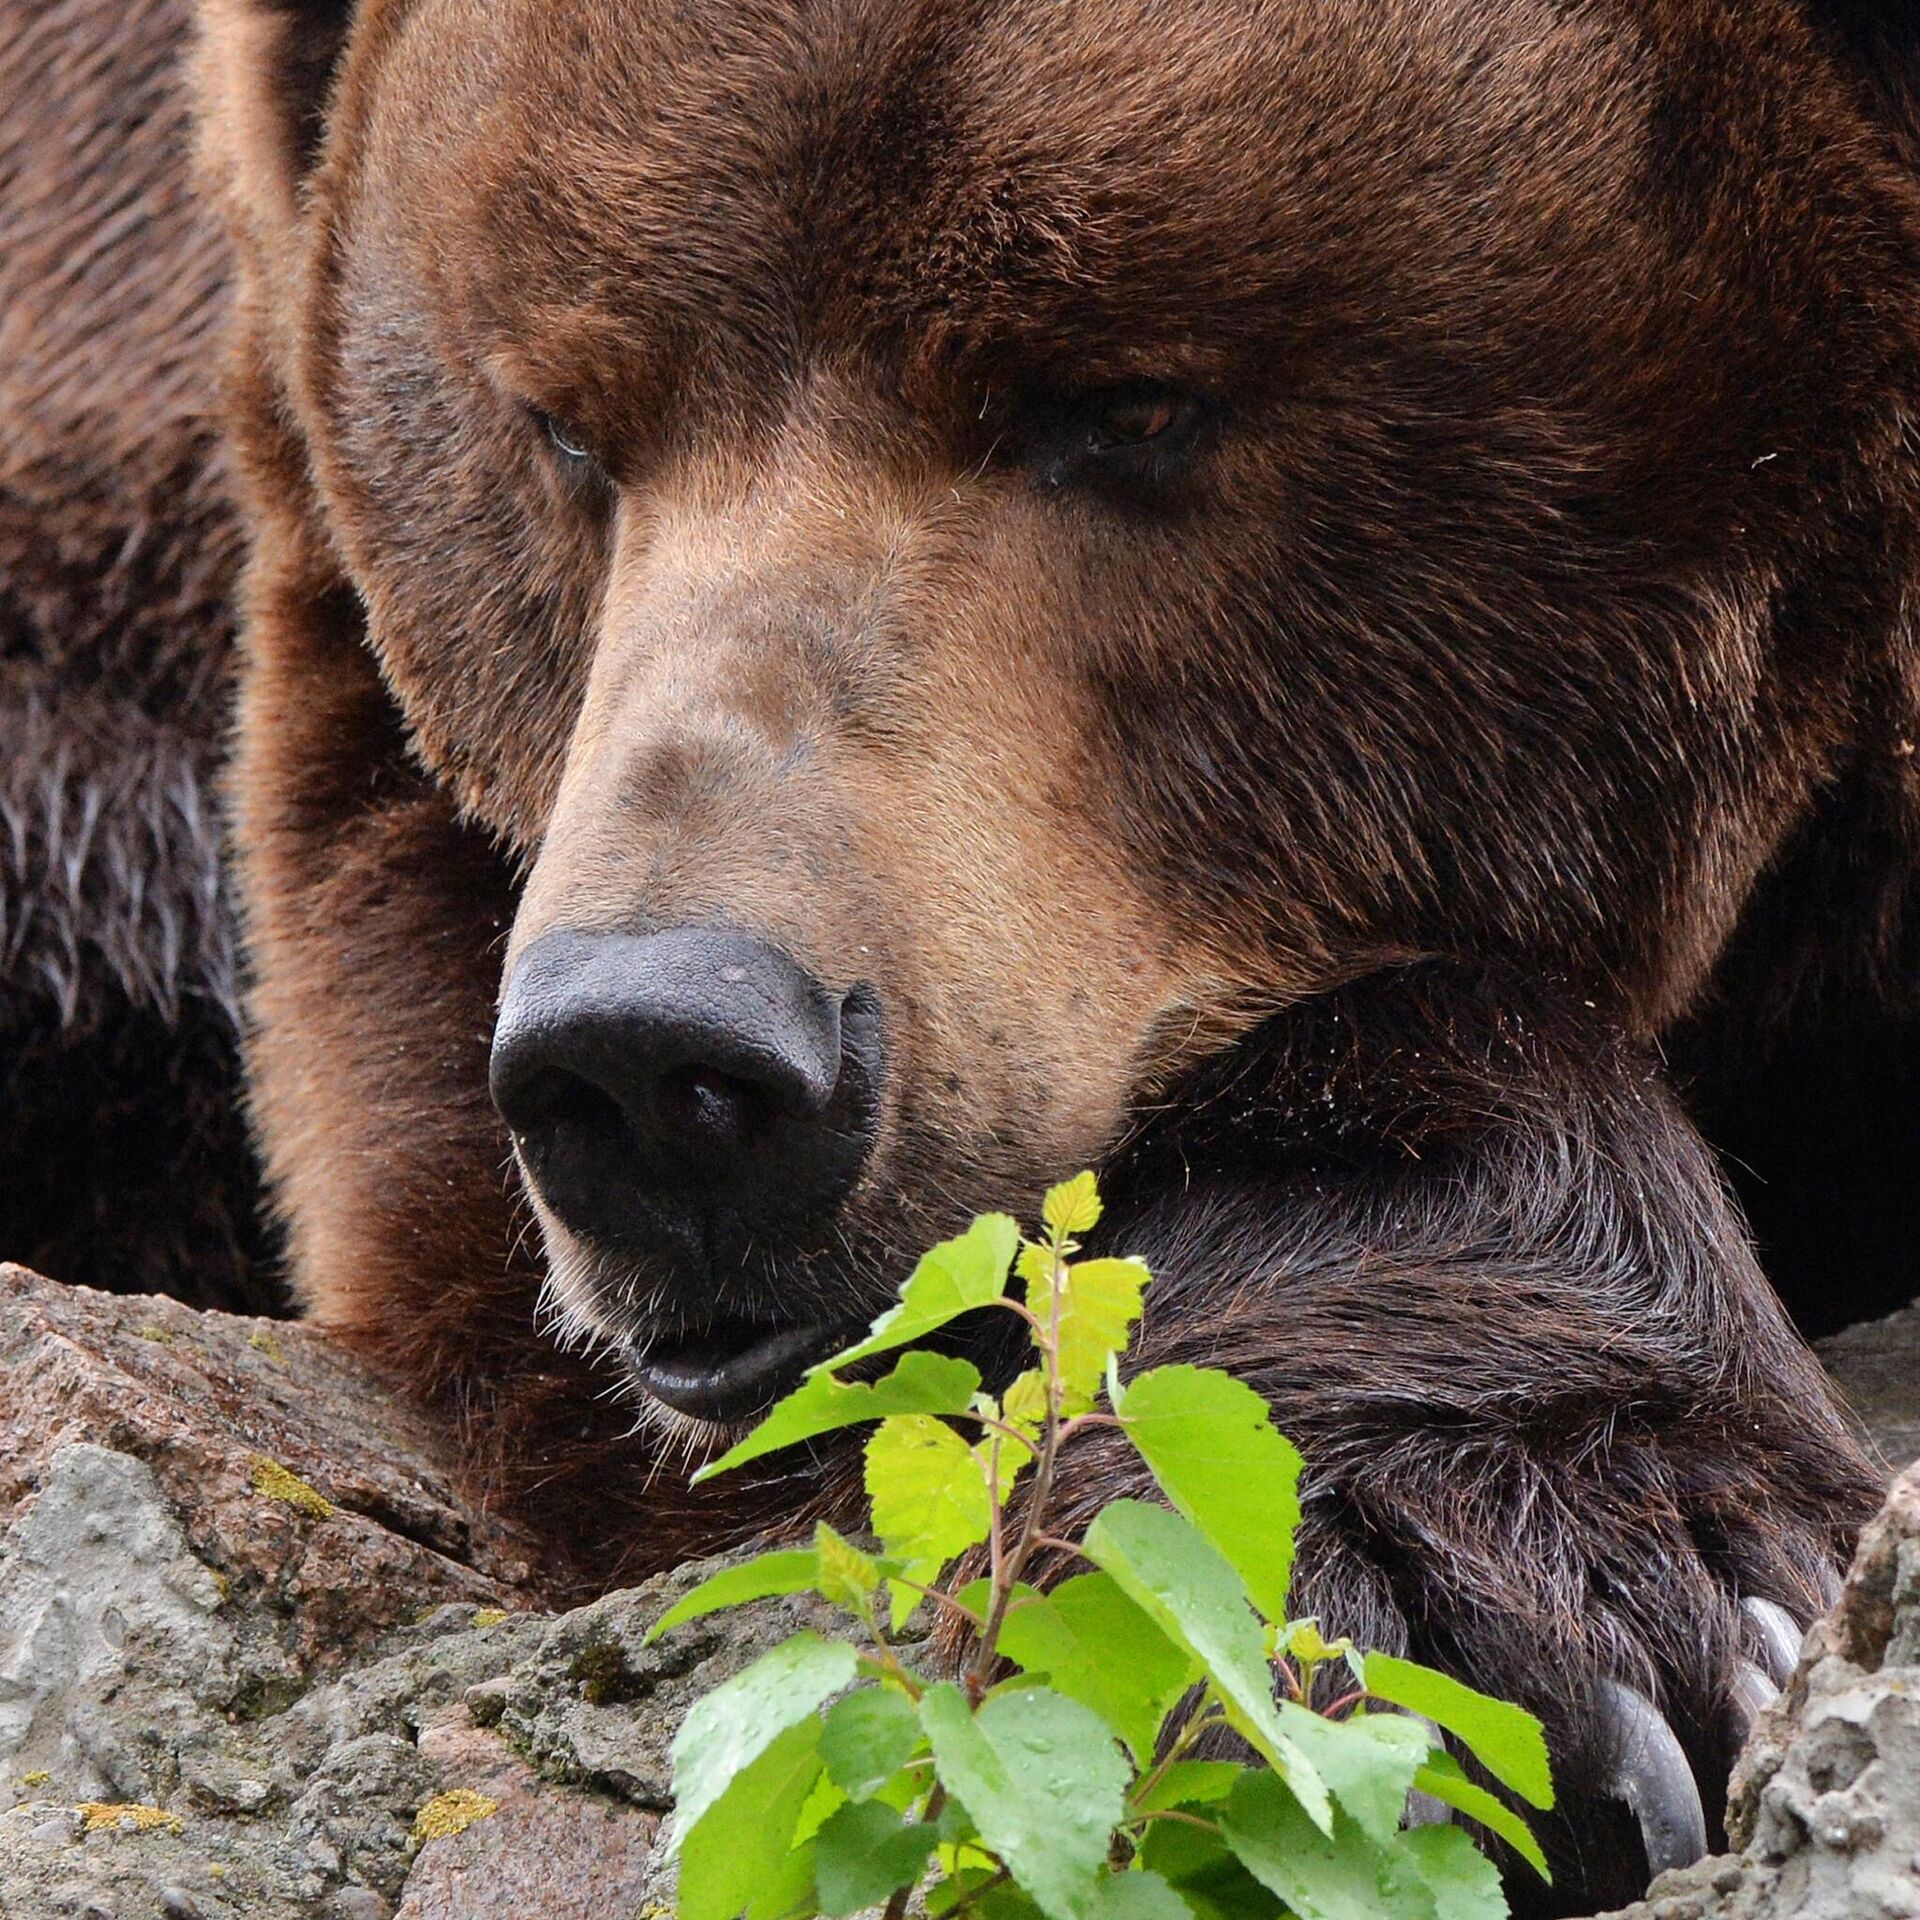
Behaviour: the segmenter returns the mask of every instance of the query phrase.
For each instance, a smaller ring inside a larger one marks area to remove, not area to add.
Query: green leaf
[[[1149,1826],[1142,1841],[1138,1858],[1143,1868],[1160,1874],[1177,1892],[1198,1920],[1272,1920],[1283,1912],[1278,1901],[1237,1861],[1220,1833],[1188,1824],[1162,1821]]]
[[[1132,1811],[1142,1813],[1171,1808],[1207,1806],[1225,1799],[1246,1768],[1239,1763],[1223,1761],[1179,1761],[1169,1766],[1146,1792],[1136,1792],[1131,1802]]]
[[[1431,1895],[1437,1920],[1503,1920],[1509,1910],[1497,1868],[1476,1850],[1467,1834],[1456,1827],[1435,1825],[1403,1832],[1394,1843],[1399,1860],[1419,1878]]]
[[[899,1813],[874,1801],[844,1806],[822,1827],[815,1843],[814,1872],[821,1914],[833,1920],[885,1902],[897,1889],[915,1883],[936,1843],[932,1826],[904,1821]]]
[[[974,1903],[965,1909],[969,1920],[1045,1920],[1040,1909],[1013,1884],[997,1880],[997,1869],[967,1868],[941,1883],[927,1895],[926,1906],[930,1920],[939,1920],[971,1897]]]
[[[1126,1740],[1140,1766],[1151,1760],[1162,1720],[1198,1676],[1198,1664],[1106,1573],[1091,1573],[1070,1578],[1047,1596],[1039,1596],[1007,1614],[997,1647],[1024,1672],[1045,1674],[1054,1689],[1092,1709]]]
[[[1319,1832],[1284,1784],[1273,1774],[1250,1771],[1236,1786],[1221,1815],[1222,1830],[1235,1855],[1258,1881],[1283,1900],[1298,1920],[1374,1920],[1396,1911],[1393,1883],[1385,1854],[1352,1822],[1341,1815],[1331,1836]]]
[[[930,1920],[943,1920],[978,1886],[991,1876],[986,1872],[970,1871],[959,1874],[949,1874],[926,1893],[924,1904]]]
[[[978,1844],[978,1831],[963,1803],[950,1794],[938,1817],[939,1838],[943,1849],[951,1851],[954,1856],[951,1866],[954,1870],[969,1864],[986,1864],[990,1858]],[[943,1864],[949,1864],[943,1851]]]
[[[1045,1376],[1039,1368],[1022,1372],[1009,1386],[1003,1398],[1002,1415],[1006,1421],[1030,1437],[1037,1435],[1045,1420],[1047,1408]]]
[[[1193,1920],[1193,1909],[1159,1873],[1144,1869],[1114,1874],[1098,1883],[1096,1903],[1092,1910],[1102,1920]]]
[[[813,1920],[818,1910],[813,1873],[813,1847],[809,1844],[797,1847],[770,1874],[746,1908],[747,1920]]]
[[[1289,1623],[1284,1642],[1284,1650],[1295,1659],[1311,1664],[1317,1664],[1331,1658],[1345,1657],[1353,1651],[1353,1644],[1349,1638],[1342,1637],[1330,1642],[1321,1633],[1317,1619],[1310,1617]]]
[[[815,1527],[815,1553],[817,1561],[816,1589],[827,1602],[864,1617],[867,1599],[877,1590],[883,1574],[882,1562],[853,1545],[822,1520]]]
[[[1110,1358],[1127,1348],[1131,1324],[1140,1316],[1143,1290],[1151,1276],[1143,1263],[1133,1259],[1100,1259],[1065,1266],[1059,1289],[1056,1362],[1063,1412],[1070,1416],[1092,1409]],[[1051,1261],[1035,1263],[1028,1277],[1028,1305],[1044,1326],[1053,1325],[1055,1277]]]
[[[865,1476],[875,1530],[889,1555],[903,1563],[903,1571],[922,1584],[930,1584],[949,1560],[987,1537],[992,1523],[992,1505],[983,1470],[966,1442],[955,1431],[927,1415],[906,1415],[885,1420],[867,1444]]]
[[[822,1770],[800,1811],[793,1834],[793,1845],[798,1848],[811,1840],[828,1818],[847,1802],[849,1796]]]
[[[793,1549],[764,1553],[742,1565],[726,1568],[704,1580],[670,1608],[648,1629],[642,1644],[649,1643],[686,1621],[765,1597],[813,1590],[817,1576],[817,1558],[813,1549]]]
[[[1102,1205],[1095,1174],[1089,1170],[1084,1170],[1072,1178],[1051,1188],[1045,1196],[1042,1212],[1043,1223],[1051,1234],[1061,1239],[1081,1235],[1091,1230],[1101,1217]]]
[[[1358,1826],[1377,1843],[1385,1846],[1400,1827],[1405,1812],[1407,1796],[1433,1744],[1429,1731],[1421,1722],[1389,1713],[1358,1715],[1337,1723],[1289,1702],[1280,1707],[1282,1722],[1300,1748],[1309,1755],[1333,1796]]]
[[[893,1371],[876,1383],[842,1382],[823,1370],[812,1371],[798,1388],[774,1405],[764,1420],[730,1450],[693,1474],[695,1484],[762,1456],[834,1430],[898,1413],[959,1414],[968,1411],[981,1380],[977,1369],[968,1361],[921,1351],[905,1354]]]
[[[964,1313],[1001,1299],[1020,1236],[1017,1224],[1004,1214],[978,1216],[964,1234],[938,1245],[923,1256],[903,1288],[899,1304],[876,1318],[866,1339],[822,1364],[827,1369],[838,1370],[871,1354],[911,1344]]]
[[[1087,1708],[1048,1689],[1032,1689],[990,1700],[974,1715],[956,1686],[943,1684],[930,1689],[921,1702],[921,1716],[943,1784],[963,1802],[985,1846],[998,1856],[1049,1920],[1089,1920],[1100,1911],[1094,1876],[1106,1861],[1112,1830],[1124,1814],[1124,1790],[1131,1771],[1104,1723]]]
[[[994,1877],[996,1869],[968,1868],[951,1872],[925,1895],[925,1907],[930,1920],[942,1920],[972,1894]]]
[[[1127,1388],[1121,1423],[1169,1499],[1236,1568],[1263,1617],[1277,1625],[1285,1620],[1294,1537],[1300,1521],[1298,1485],[1302,1462],[1298,1451],[1275,1429],[1267,1403],[1249,1386],[1221,1371],[1176,1364],[1136,1375]]]
[[[1313,1765],[1284,1729],[1274,1701],[1261,1628],[1251,1611],[1246,1589],[1230,1563],[1182,1516],[1136,1501],[1117,1501],[1104,1508],[1086,1532],[1082,1550],[1158,1623],[1165,1633],[1202,1663],[1237,1730],[1283,1775],[1317,1826],[1330,1831],[1332,1815],[1326,1789]]]
[[[1415,1777],[1414,1786],[1472,1819],[1507,1842],[1545,1881],[1552,1882],[1546,1857],[1527,1823],[1494,1795],[1468,1779],[1453,1757],[1435,1748]]]
[[[672,1743],[673,1792],[676,1805],[675,1840],[693,1831],[738,1773],[752,1764],[788,1729],[803,1722],[818,1728],[817,1711],[823,1701],[849,1684],[857,1674],[857,1650],[848,1643],[827,1640],[812,1631],[796,1634],[698,1700],[689,1711]]]
[[[1459,1738],[1491,1773],[1536,1808],[1552,1808],[1555,1798],[1541,1722],[1522,1709],[1494,1699],[1429,1668],[1373,1651],[1364,1660],[1365,1685],[1370,1694],[1427,1718]]]
[[[740,1768],[698,1819],[677,1825],[680,1835],[679,1920],[736,1920],[744,1911],[773,1916],[789,1911],[797,1877],[807,1875],[809,1863],[790,1846],[800,1812],[822,1771],[817,1752],[820,1722],[810,1715],[776,1735],[751,1761]]]
[[[836,1701],[825,1716],[820,1746],[821,1755],[832,1781],[857,1801],[869,1798],[906,1764],[920,1744],[920,1726],[912,1704],[892,1687],[875,1684],[859,1688]]]

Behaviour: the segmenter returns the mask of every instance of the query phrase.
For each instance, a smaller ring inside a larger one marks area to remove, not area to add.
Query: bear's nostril
[[[591,1081],[573,1074],[547,1076],[544,1086],[529,1103],[528,1124],[517,1130],[525,1135],[542,1130],[568,1129],[582,1135],[616,1138],[630,1134],[627,1118],[616,1099]]]
[[[748,1251],[821,1226],[860,1175],[875,1133],[881,1066],[877,1004],[869,987],[836,995],[786,954],[735,930],[686,928],[650,935],[556,931],[535,942],[513,968],[495,1034],[491,1074],[493,1097],[514,1135],[525,1170],[558,1222],[597,1244],[665,1253],[693,1276],[739,1271]]]
[[[751,1145],[765,1134],[773,1112],[766,1094],[746,1081],[706,1066],[688,1066],[666,1074],[661,1084],[661,1118],[668,1127],[683,1134],[688,1149],[698,1151],[704,1146],[736,1150]]]

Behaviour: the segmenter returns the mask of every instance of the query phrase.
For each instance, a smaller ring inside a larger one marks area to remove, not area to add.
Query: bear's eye
[[[534,422],[557,453],[566,461],[584,467],[597,465],[581,431],[542,408],[532,407],[529,411]]]
[[[1179,431],[1197,405],[1192,397],[1166,389],[1150,388],[1100,396],[1089,403],[1090,418],[1087,427],[1087,450],[1096,453],[1116,448],[1141,446]]]
[[[1047,485],[1054,488],[1082,485],[1113,493],[1147,495],[1170,488],[1188,471],[1201,444],[1210,409],[1203,394],[1171,383],[1134,382],[1042,398],[1030,408],[1026,441],[1030,463]]]

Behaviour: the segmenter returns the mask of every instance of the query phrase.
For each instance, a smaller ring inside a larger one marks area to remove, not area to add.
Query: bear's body
[[[256,1180],[238,1100],[236,959],[214,779],[226,723],[228,662],[241,541],[220,476],[217,402],[227,269],[224,236],[190,189],[184,0],[119,9],[61,3],[0,8],[0,1169],[0,1255],[108,1289],[169,1291],[204,1304],[260,1309],[277,1299],[263,1256]]]
[[[1331,1626],[1447,1664],[1548,1717],[1573,1821],[1554,1841],[1568,1903],[1631,1892],[1638,1856],[1608,1799],[1618,1682],[1657,1704],[1715,1803],[1737,1722],[1752,1600],[1810,1612],[1871,1497],[1871,1477],[1756,1266],[1718,1167],[1666,1085],[1665,1051],[1727,1138],[1784,1141],[1768,1092],[1867,1059],[1882,1107],[1846,1115],[1888,1176],[1910,1146],[1920,779],[1920,189],[1904,11],[1723,0],[1440,6],[731,0],[691,12],[629,0],[203,0],[202,137],[237,258],[231,426],[252,550],[233,796],[251,943],[254,1107],[304,1303],[462,1423],[476,1463],[538,1512],[589,1583],[846,1503],[845,1460],[697,1497],[681,1471],[791,1356],[881,1305],[915,1247],[1089,1159],[1106,1170],[1111,1240],[1162,1274],[1140,1358],[1226,1361],[1261,1386],[1310,1458],[1303,1600]],[[211,604],[144,625],[197,667],[220,655],[228,523],[203,508],[205,385],[189,386],[186,485],[158,525]],[[63,674],[104,629],[98,596],[36,614],[31,673]],[[104,515],[71,487],[39,505],[9,470],[31,580],[33,529],[98,538]],[[139,307],[190,384],[207,379],[200,303]],[[204,228],[154,233],[169,289],[218,271]],[[144,430],[78,464],[94,485],[149,472]],[[625,1365],[643,1421],[604,1407],[584,1344]],[[37,130],[25,95],[0,118],[1,155]],[[1905,1268],[1863,1255],[1855,1311]],[[1912,1181],[1875,1199],[1897,1253]],[[174,713],[204,759],[207,708],[183,690]]]

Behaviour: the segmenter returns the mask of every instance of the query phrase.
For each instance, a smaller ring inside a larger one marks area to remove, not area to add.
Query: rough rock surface
[[[1881,1320],[1862,1323],[1815,1343],[1817,1353],[1891,1466],[1898,1469],[1920,1459],[1920,1301]]]
[[[563,1614],[543,1613],[526,1543],[460,1497],[422,1423],[312,1331],[70,1289],[0,1268],[0,1917],[23,1920],[665,1920],[673,1886],[653,1843],[668,1797],[668,1744],[688,1702],[817,1613],[807,1600],[782,1600],[690,1625],[649,1649],[644,1630],[711,1562]],[[1914,1469],[1865,1543],[1837,1613],[1814,1630],[1795,1686],[1761,1725],[1736,1786],[1741,1854],[1667,1877],[1632,1920],[1920,1920],[1920,1468]],[[1899,1444],[1897,1366],[1882,1404],[1841,1373],[1889,1451]]]
[[[801,1599],[681,1630],[660,1648],[642,1648],[645,1630],[710,1562],[561,1615],[541,1614],[527,1543],[461,1498],[419,1420],[311,1330],[78,1290],[0,1267],[0,1916],[13,1920],[624,1920],[668,1910],[652,1840],[668,1801],[669,1741],[690,1701],[817,1613]]]
[[[22,1801],[0,1816],[0,1909],[14,1920],[111,1914],[114,1920],[432,1920],[629,1919],[646,1906],[653,1835],[665,1806],[665,1744],[690,1699],[796,1626],[804,1607],[760,1608],[746,1628],[684,1639],[669,1655],[637,1652],[643,1629],[695,1577],[687,1572],[605,1600],[582,1616],[501,1615],[464,1605],[444,1607],[394,1635],[386,1655],[316,1687],[283,1711],[248,1721],[186,1696],[149,1734],[150,1763],[142,1789],[98,1796],[71,1766],[11,1775]]]
[[[280,1679],[291,1685],[309,1670],[343,1660],[380,1633],[436,1601],[524,1601],[534,1596],[531,1544],[462,1497],[436,1458],[436,1437],[420,1417],[311,1328],[193,1310],[163,1297],[108,1295],[58,1284],[0,1264],[0,1520],[42,1491],[63,1449],[81,1442],[145,1462],[157,1497],[180,1519],[193,1554],[221,1579],[267,1602]]]

